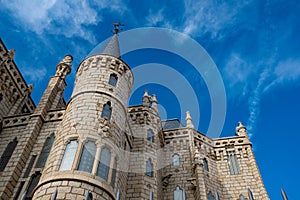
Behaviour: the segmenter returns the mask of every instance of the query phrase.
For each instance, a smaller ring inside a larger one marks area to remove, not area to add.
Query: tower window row
[[[61,171],[68,170],[76,169],[80,171],[83,171],[94,174],[99,177],[106,181],[110,180],[110,184],[113,188],[115,183],[117,170],[117,158],[112,159],[112,155],[111,151],[108,147],[104,146],[98,149],[94,141],[88,141],[83,145],[81,149],[79,147],[78,140],[71,140],[66,146],[65,150],[59,170]],[[76,167],[75,160],[77,152],[81,152],[78,165]]]

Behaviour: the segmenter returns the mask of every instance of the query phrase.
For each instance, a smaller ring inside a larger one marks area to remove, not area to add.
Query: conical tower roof
[[[120,26],[119,22],[118,24],[114,24],[115,28],[114,29],[114,34],[107,44],[105,48],[104,49],[101,54],[104,54],[113,56],[117,58],[120,58],[120,49],[118,39],[118,34],[119,30],[118,26]]]

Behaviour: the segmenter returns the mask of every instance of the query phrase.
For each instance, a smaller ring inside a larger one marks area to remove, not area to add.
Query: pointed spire
[[[247,130],[245,126],[244,126],[242,122],[238,122],[238,126],[236,128],[236,135],[239,136],[247,136]]]
[[[288,198],[283,188],[281,188],[281,193],[283,200],[288,200]]]
[[[192,118],[189,111],[187,111],[186,114],[186,127],[190,128],[194,128],[194,126],[192,122]]]
[[[118,28],[121,26],[125,26],[119,22],[116,23],[113,23],[114,27],[114,34],[107,44],[105,48],[104,49],[101,54],[104,54],[113,56],[117,58],[120,58],[120,49],[118,39],[118,34],[120,29]]]

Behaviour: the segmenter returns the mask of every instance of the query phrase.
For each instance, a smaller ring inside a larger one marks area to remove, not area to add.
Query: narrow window
[[[35,172],[37,173],[33,174],[29,183],[29,185],[26,192],[26,199],[31,199],[33,195],[33,191],[34,189],[37,185],[40,179],[41,175],[41,173],[39,172]]]
[[[21,192],[25,183],[25,181],[22,181],[19,186],[15,196],[14,200],[18,200]]]
[[[248,194],[249,200],[254,200],[254,198],[251,190],[250,189],[249,187],[248,189]]]
[[[110,150],[106,147],[103,147],[100,154],[100,159],[97,171],[97,176],[98,176],[107,181],[108,179],[108,175],[110,167],[111,154]]]
[[[209,191],[208,196],[208,200],[215,200],[215,198],[211,191]]]
[[[117,158],[114,159],[114,164],[112,170],[111,182],[110,185],[114,188],[116,176],[117,168]]]
[[[116,197],[117,197],[116,200],[120,200],[120,196],[121,194],[119,189],[118,189]]]
[[[29,175],[31,171],[36,158],[36,155],[33,155],[30,160],[26,170],[24,174],[23,178],[27,178]]]
[[[234,152],[235,151],[231,151],[227,152],[228,154],[228,163],[230,171],[230,174],[240,174],[239,164],[236,156]]]
[[[206,158],[204,158],[203,161],[203,167],[205,171],[209,171],[208,164],[208,162]]]
[[[147,140],[151,142],[154,142],[154,134],[152,130],[150,129],[148,129],[147,132]]]
[[[186,200],[185,193],[185,191],[181,189],[180,188],[178,185],[174,191],[174,200]]]
[[[66,147],[59,170],[61,171],[66,170],[71,170],[75,157],[76,152],[78,147],[78,142],[75,140],[73,140],[69,142]]]
[[[9,161],[9,160],[11,157],[16,147],[18,142],[16,137],[15,139],[14,137],[14,140],[9,143],[3,153],[0,159],[0,172],[4,170]]]
[[[239,200],[246,200],[246,199],[242,194],[239,196]]]
[[[118,78],[116,74],[111,74],[109,80],[109,82],[108,83],[113,86],[115,87],[117,83],[118,79]]]
[[[87,191],[86,195],[85,200],[93,200],[93,196],[91,192],[89,191]]]
[[[0,103],[2,101],[3,97],[2,93],[0,93]]]
[[[150,177],[153,177],[153,165],[150,158],[146,161],[146,175]]]
[[[174,154],[173,157],[173,166],[179,166],[180,164],[180,156],[178,154]]]
[[[46,140],[43,147],[36,164],[35,167],[37,168],[41,168],[45,166],[47,159],[53,144],[55,137],[53,133],[52,133]]]
[[[216,196],[216,200],[220,200],[220,197],[218,192],[217,190],[215,194]]]
[[[154,192],[152,191],[150,191],[150,196],[149,200],[154,200]]]
[[[78,168],[78,170],[88,172],[90,172],[91,174],[92,170],[95,156],[96,148],[96,144],[94,143],[95,142],[90,141],[86,142],[83,148],[83,149],[80,160]]]
[[[109,100],[106,104],[104,104],[102,112],[101,117],[102,118],[109,120],[110,120],[112,110],[111,103]]]

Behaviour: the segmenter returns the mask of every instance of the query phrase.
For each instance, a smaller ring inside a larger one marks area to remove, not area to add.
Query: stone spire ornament
[[[239,136],[247,136],[248,138],[247,133],[246,129],[247,131],[246,127],[241,123],[243,122],[238,122],[238,126],[236,128],[236,135]]]
[[[124,26],[124,24],[119,23],[121,22],[115,22],[117,23],[113,23],[114,27],[114,34],[107,44],[105,48],[104,49],[101,54],[104,54],[114,56],[116,58],[120,58],[120,49],[118,39],[118,34],[120,30],[120,26]]]
[[[186,127],[190,128],[194,128],[194,126],[192,122],[192,118],[189,111],[187,111],[186,114]]]
[[[68,75],[71,72],[72,66],[73,57],[71,55],[67,54],[57,65],[56,68],[56,72],[55,76],[59,76],[63,78],[65,78],[67,74]]]

